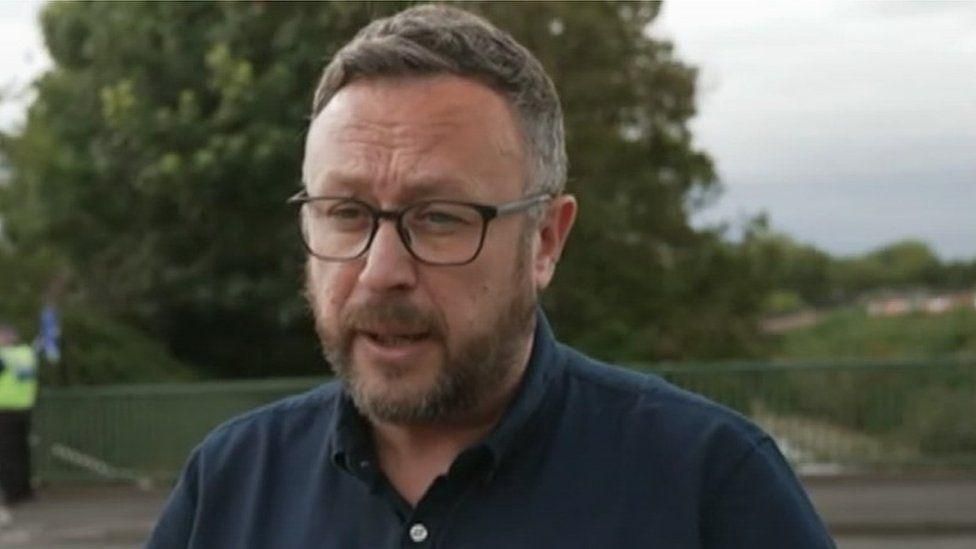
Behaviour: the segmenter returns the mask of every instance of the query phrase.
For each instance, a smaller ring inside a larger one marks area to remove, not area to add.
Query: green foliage
[[[72,295],[108,316],[156,335],[181,358],[219,375],[285,374],[322,368],[299,290],[302,257],[292,213],[283,200],[297,188],[304,126],[315,78],[325,58],[376,11],[393,11],[397,6],[237,3],[57,3],[46,6],[41,21],[55,67],[37,82],[37,96],[22,134],[8,138],[4,152],[12,168],[12,183],[0,198],[6,233],[19,253],[40,245],[54,247],[73,271]]]
[[[303,258],[293,213],[283,202],[298,186],[303,137],[314,83],[328,57],[370,19],[402,9],[403,3],[52,3],[43,10],[42,27],[55,67],[39,79],[23,133],[4,137],[1,150],[11,168],[11,184],[0,190],[0,215],[14,255],[45,249],[60,262],[37,280],[71,272],[70,297],[98,314],[158,338],[179,358],[215,376],[287,375],[321,371],[321,358],[300,291]],[[733,356],[756,353],[755,319],[762,297],[763,272],[752,265],[753,258],[711,232],[691,229],[687,216],[718,190],[710,159],[693,146],[688,121],[695,113],[695,71],[676,58],[671,44],[645,32],[659,11],[656,3],[471,3],[533,50],[552,74],[563,97],[571,162],[570,191],[579,196],[582,212],[554,286],[545,299],[561,337],[612,360]]]
[[[968,381],[970,385],[961,387],[932,386],[916,393],[911,400],[905,430],[905,438],[916,442],[921,450],[930,454],[953,455],[972,455],[976,454],[976,414],[976,399],[973,398],[975,379],[971,377]]]
[[[976,432],[973,428],[972,419],[976,406],[973,396],[976,383],[976,369],[971,361],[952,364],[942,360],[940,364],[873,365],[869,364],[838,366],[833,370],[799,370],[786,374],[781,393],[790,394],[790,398],[768,403],[770,408],[789,415],[813,418],[913,450],[923,455],[948,462],[956,458],[971,461],[976,453]]]
[[[963,309],[940,315],[928,315],[921,313],[899,317],[874,318],[857,309],[845,309],[831,314],[814,326],[785,333],[776,338],[774,354],[781,358],[800,359],[847,358],[892,358],[962,356],[976,355],[976,311]]]
[[[98,309],[81,303],[70,303],[63,310],[62,331],[69,336],[62,342],[62,361],[58,364],[49,365],[41,371],[42,382],[49,385],[106,383],[111,382],[147,382],[188,380],[194,377],[189,367],[175,359],[161,343],[135,328],[111,319]],[[61,260],[49,249],[40,249],[14,255],[8,246],[0,245],[0,278],[3,282],[3,290],[0,294],[0,321],[14,325],[24,340],[29,341],[36,336],[38,328],[38,315],[51,288],[49,282],[63,272]]]
[[[817,325],[783,334],[776,341],[775,352],[779,358],[794,360],[882,359],[902,361],[907,358],[944,361],[950,356],[969,362],[954,369],[943,366],[876,370],[869,367],[839,367],[833,372],[798,370],[785,379],[782,390],[792,396],[774,404],[778,411],[822,419],[864,433],[882,436],[917,449],[924,454],[946,458],[976,451],[976,434],[972,427],[976,370],[971,358],[976,355],[976,310],[958,310],[942,315],[918,314],[900,317],[872,318],[860,310],[848,309],[832,313]]]
[[[535,3],[514,9],[508,3],[483,4],[483,10],[539,56],[559,88],[566,116],[570,169],[569,191],[577,196],[582,208],[553,286],[544,299],[560,337],[600,357],[620,361],[728,357],[756,353],[755,323],[763,293],[750,259],[735,247],[722,242],[718,234],[693,230],[687,220],[691,212],[718,191],[710,158],[693,147],[688,121],[695,113],[695,70],[676,59],[671,43],[648,37],[646,30],[658,14],[659,3],[582,4]]]
[[[884,247],[859,257],[838,260],[834,262],[832,276],[836,285],[848,295],[856,295],[870,289],[881,288],[907,288],[933,285],[938,279],[941,266],[938,258],[925,243],[914,241],[901,241]]]
[[[971,289],[976,286],[976,262],[952,261],[942,262],[926,243],[910,240],[896,242],[858,256],[835,258],[812,246],[796,242],[791,237],[770,230],[764,220],[754,226],[744,246],[755,256],[756,264],[765,271],[770,291],[774,295],[767,298],[765,312],[774,314],[784,312],[782,298],[784,294],[795,294],[807,305],[820,308],[846,304],[865,294],[877,291],[889,291],[926,289],[946,291]]]
[[[829,255],[811,246],[798,243],[788,236],[771,231],[765,219],[760,219],[755,222],[748,233],[743,246],[752,257],[757,269],[761,269],[765,277],[767,291],[771,294],[767,296],[764,311],[768,313],[788,312],[791,306],[805,304],[813,306],[825,306],[833,301],[835,290],[832,283],[830,268],[833,262]],[[784,301],[788,296],[797,303],[788,303]]]
[[[120,383],[175,381],[190,381],[198,377],[189,366],[176,359],[161,343],[132,327],[106,317],[91,309],[68,306],[64,310],[63,331],[68,335],[63,342],[62,363],[49,365],[42,372],[42,380],[46,385]]]
[[[45,249],[31,251],[21,254],[15,254],[9,246],[0,241],[0,316],[0,323],[10,324],[26,337],[32,337],[36,329],[36,318],[42,306],[46,282],[50,273],[54,271],[58,262],[57,257]]]
[[[797,292],[789,290],[774,290],[767,295],[763,303],[763,310],[770,314],[776,315],[792,313],[800,311],[808,307],[807,303],[800,296]]]

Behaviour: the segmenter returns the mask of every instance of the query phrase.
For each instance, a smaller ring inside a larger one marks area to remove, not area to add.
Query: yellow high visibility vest
[[[0,410],[24,410],[31,409],[34,405],[37,392],[37,360],[33,349],[30,345],[0,346],[0,361],[3,365],[3,369],[0,373]]]

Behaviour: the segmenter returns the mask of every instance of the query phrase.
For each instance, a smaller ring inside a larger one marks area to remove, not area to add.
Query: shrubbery
[[[175,381],[189,381],[196,377],[190,367],[173,357],[161,343],[131,326],[100,314],[93,309],[77,306],[70,306],[64,311],[63,330],[68,336],[63,343],[63,359],[61,364],[49,365],[42,370],[42,382],[47,385],[63,385]]]
[[[791,396],[771,404],[778,412],[822,419],[834,424],[917,448],[922,454],[950,459],[960,453],[976,454],[976,358],[976,311],[960,310],[936,317],[920,314],[891,318],[872,318],[859,311],[845,310],[832,315],[816,326],[784,334],[777,342],[779,359],[806,360],[835,365],[836,371],[812,371],[800,369],[783,378],[780,392]]]

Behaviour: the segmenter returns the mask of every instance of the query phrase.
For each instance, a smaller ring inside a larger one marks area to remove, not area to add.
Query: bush
[[[934,386],[926,389],[915,396],[911,401],[910,410],[902,435],[916,444],[922,452],[932,455],[947,456],[967,454],[972,455],[976,453],[976,401],[973,397],[973,387],[956,387]]]
[[[133,327],[111,318],[89,307],[69,306],[63,312],[63,331],[62,360],[60,364],[48,366],[42,370],[42,382],[55,385],[98,384],[173,381],[185,381],[194,379],[195,375],[190,367],[176,359],[159,341]]]
[[[976,354],[976,310],[961,309],[940,315],[930,315],[919,313],[899,317],[883,318],[874,318],[857,309],[844,309],[831,314],[815,326],[786,333],[775,339],[775,357],[787,359],[826,359],[851,358],[856,359],[875,358],[879,359],[894,358],[903,359],[929,357],[964,356]]]

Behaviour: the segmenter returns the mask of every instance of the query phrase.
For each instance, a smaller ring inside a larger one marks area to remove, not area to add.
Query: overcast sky
[[[29,100],[26,88],[33,77],[48,66],[50,62],[42,43],[39,26],[36,22],[37,13],[41,2],[36,0],[24,0],[10,1],[0,0],[0,128],[8,130],[22,121],[24,109]]]
[[[673,39],[680,57],[700,68],[699,116],[692,122],[697,143],[713,156],[726,190],[716,204],[698,216],[699,223],[739,220],[765,210],[775,228],[836,254],[859,253],[905,237],[927,240],[944,258],[976,258],[976,2],[801,2],[692,2],[667,2],[651,32]],[[35,19],[39,1],[0,2],[0,90],[21,90],[31,77],[48,65]],[[20,121],[25,98],[0,104],[0,126],[8,128]]]
[[[930,243],[944,258],[976,258],[976,2],[765,2],[668,2],[652,32],[674,39],[679,57],[700,67],[699,115],[692,125],[699,145],[713,155],[727,192],[701,218],[735,220],[765,210],[776,228],[835,253],[857,253],[901,238],[920,238]]]

